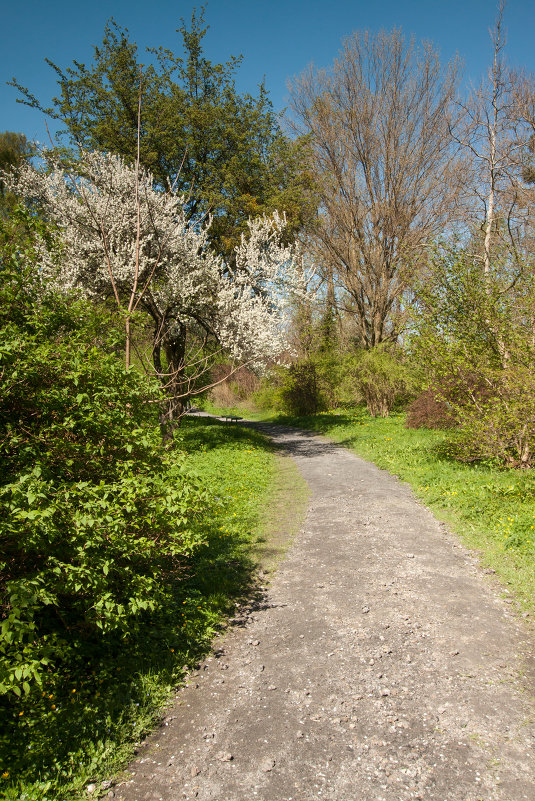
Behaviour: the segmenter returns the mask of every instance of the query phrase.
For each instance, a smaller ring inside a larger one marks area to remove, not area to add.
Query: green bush
[[[255,405],[264,410],[274,410],[289,414],[313,414],[317,412],[342,406],[354,406],[361,401],[355,382],[355,366],[358,358],[355,353],[334,349],[318,351],[306,359],[302,359],[290,367],[277,367],[272,369],[268,376],[264,377],[252,397]]]
[[[326,408],[326,401],[321,391],[317,368],[313,360],[303,360],[290,365],[283,377],[282,385],[279,391],[279,400],[278,408],[285,413],[293,415],[306,415],[315,414]]]
[[[386,417],[395,406],[409,401],[416,385],[416,381],[413,372],[407,364],[401,351],[390,351],[383,347],[379,346],[363,353],[357,364],[355,381],[357,389],[365,401],[369,413],[374,417],[378,416]]]
[[[343,406],[353,406],[363,401],[357,389],[355,380],[356,366],[358,362],[358,354],[351,350],[345,351],[340,347],[334,349],[321,351],[314,356],[314,361],[316,368],[321,394],[328,408],[333,409]]]
[[[446,448],[448,453],[463,461],[487,461],[510,467],[529,467],[534,463],[535,435],[535,383],[531,376],[534,352],[533,333],[533,270],[502,254],[494,256],[489,273],[485,273],[479,260],[465,250],[443,247],[435,255],[425,279],[417,290],[418,302],[414,305],[416,334],[411,343],[412,354],[425,370],[436,400],[447,405],[455,429]]]
[[[498,371],[487,371],[481,375],[481,381],[488,390],[484,393],[466,395],[463,402],[460,398],[454,406],[459,431],[447,447],[449,453],[459,459],[468,462],[485,460],[509,467],[528,468],[535,464],[535,379],[529,369],[517,366]]]
[[[272,369],[268,374],[262,377],[259,388],[253,393],[252,398],[253,404],[259,409],[264,411],[277,410],[280,402],[279,393],[281,379],[278,377],[276,369]]]
[[[47,293],[41,285],[32,250],[30,218],[25,221],[30,234],[26,239],[9,223],[2,229],[0,313],[1,330],[0,349],[2,380],[0,395],[0,695],[14,698],[38,692],[44,678],[61,671],[83,651],[84,645],[112,632],[128,638],[144,615],[166,603],[166,583],[180,580],[187,556],[202,542],[201,516],[209,501],[199,481],[184,472],[175,452],[162,450],[156,421],[159,389],[133,368],[126,372],[117,353],[121,340],[106,316],[86,302]]]

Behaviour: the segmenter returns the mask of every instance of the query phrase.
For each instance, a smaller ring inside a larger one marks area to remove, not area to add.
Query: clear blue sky
[[[210,28],[205,41],[206,56],[213,61],[226,61],[230,55],[243,54],[244,60],[238,74],[237,85],[240,90],[253,92],[264,77],[276,110],[282,109],[287,101],[287,80],[313,62],[318,66],[328,66],[336,56],[343,37],[358,29],[376,30],[398,26],[406,33],[430,40],[440,49],[444,61],[458,53],[464,61],[466,79],[477,83],[489,63],[491,48],[488,31],[496,16],[496,3],[492,0],[207,0],[206,18]],[[186,0],[120,0],[80,2],[73,0],[23,0],[18,6],[13,2],[3,4],[0,38],[0,130],[17,130],[42,142],[47,141],[41,114],[16,103],[17,91],[5,83],[14,76],[46,104],[55,93],[54,73],[43,61],[46,56],[63,68],[74,61],[90,62],[94,45],[101,42],[105,23],[111,16],[128,30],[142,51],[147,45],[177,48],[179,40],[175,32],[181,16],[189,20],[193,7],[203,3]],[[507,55],[512,64],[535,72],[535,0],[508,0],[505,21],[508,40]]]

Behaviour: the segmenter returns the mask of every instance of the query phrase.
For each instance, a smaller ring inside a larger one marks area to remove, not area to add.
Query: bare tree
[[[506,250],[518,263],[518,250],[525,221],[525,196],[522,185],[522,170],[528,135],[520,106],[522,102],[515,77],[505,64],[504,53],[506,41],[503,20],[505,4],[502,0],[498,6],[496,22],[490,33],[493,46],[493,56],[487,77],[471,92],[467,102],[459,104],[463,114],[463,122],[456,139],[468,156],[471,166],[466,182],[477,199],[473,221],[481,227],[482,237],[480,258],[483,266],[484,281],[490,283],[493,256]]]
[[[474,199],[470,220],[472,224],[474,256],[482,266],[481,277],[491,305],[499,298],[516,299],[521,316],[526,312],[526,302],[534,279],[533,260],[533,190],[525,185],[529,175],[530,140],[535,130],[533,91],[533,77],[527,74],[515,74],[507,65],[505,58],[506,38],[504,24],[505,1],[499,0],[495,25],[490,31],[492,46],[492,60],[486,76],[465,102],[458,103],[462,113],[462,121],[455,138],[469,159],[470,167],[465,176],[465,186]],[[502,361],[502,366],[506,367],[510,358],[507,333],[492,323],[491,316],[485,321]],[[533,330],[535,338],[535,305],[529,302]]]
[[[520,154],[520,175],[522,182],[521,202],[525,209],[526,229],[526,245],[523,251],[531,253],[532,261],[535,255],[535,232],[534,228],[535,196],[535,75],[524,70],[515,72],[511,77],[516,113],[520,126],[519,137],[521,145]]]
[[[412,38],[408,43],[399,30],[374,34],[359,31],[345,40],[340,54],[330,70],[309,69],[291,83],[292,108],[297,119],[296,128],[310,136],[312,167],[320,178],[322,206],[312,245],[327,275],[332,273],[338,287],[337,298],[344,310],[354,315],[362,344],[367,348],[397,339],[403,324],[406,295],[424,259],[424,249],[450,222],[457,203],[453,179],[455,152],[450,135],[459,65],[454,61],[442,70],[437,54],[428,42],[418,46]]]
[[[518,71],[512,74],[512,83],[517,117],[524,125],[527,138],[522,153],[522,178],[526,183],[531,185],[535,184],[535,76],[525,71]]]

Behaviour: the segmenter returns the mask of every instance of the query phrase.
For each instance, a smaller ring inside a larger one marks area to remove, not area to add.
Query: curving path
[[[130,768],[130,780],[111,791],[117,801],[256,801],[406,801],[535,801],[535,705],[526,654],[533,653],[533,643],[478,562],[397,480],[340,447],[311,434],[275,426],[258,425],[293,457],[312,490],[306,522],[266,590],[264,599],[238,617],[211,656],[178,694],[163,727],[150,739]]]

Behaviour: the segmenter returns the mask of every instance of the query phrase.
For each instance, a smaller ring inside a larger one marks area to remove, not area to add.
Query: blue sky
[[[487,68],[492,53],[488,30],[496,16],[495,0],[247,0],[207,0],[206,19],[210,27],[205,42],[206,55],[213,61],[226,61],[230,55],[243,54],[244,59],[237,78],[238,89],[253,92],[264,77],[276,110],[282,109],[287,103],[287,80],[313,62],[318,66],[329,66],[337,54],[343,37],[358,29],[376,30],[398,26],[408,35],[429,39],[439,48],[444,62],[458,53],[464,61],[466,80],[478,81]],[[14,76],[46,104],[55,93],[54,73],[43,61],[46,56],[64,68],[74,60],[90,63],[94,45],[100,43],[105,23],[111,16],[128,30],[142,51],[147,46],[178,47],[176,31],[181,16],[189,20],[194,5],[202,4],[183,0],[115,0],[84,3],[62,0],[26,0],[20,4],[4,4],[0,37],[0,130],[17,130],[42,142],[47,141],[42,115],[15,102],[18,93],[5,83]],[[506,8],[507,54],[509,63],[535,72],[535,53],[533,45],[535,26],[535,0],[509,0]]]

